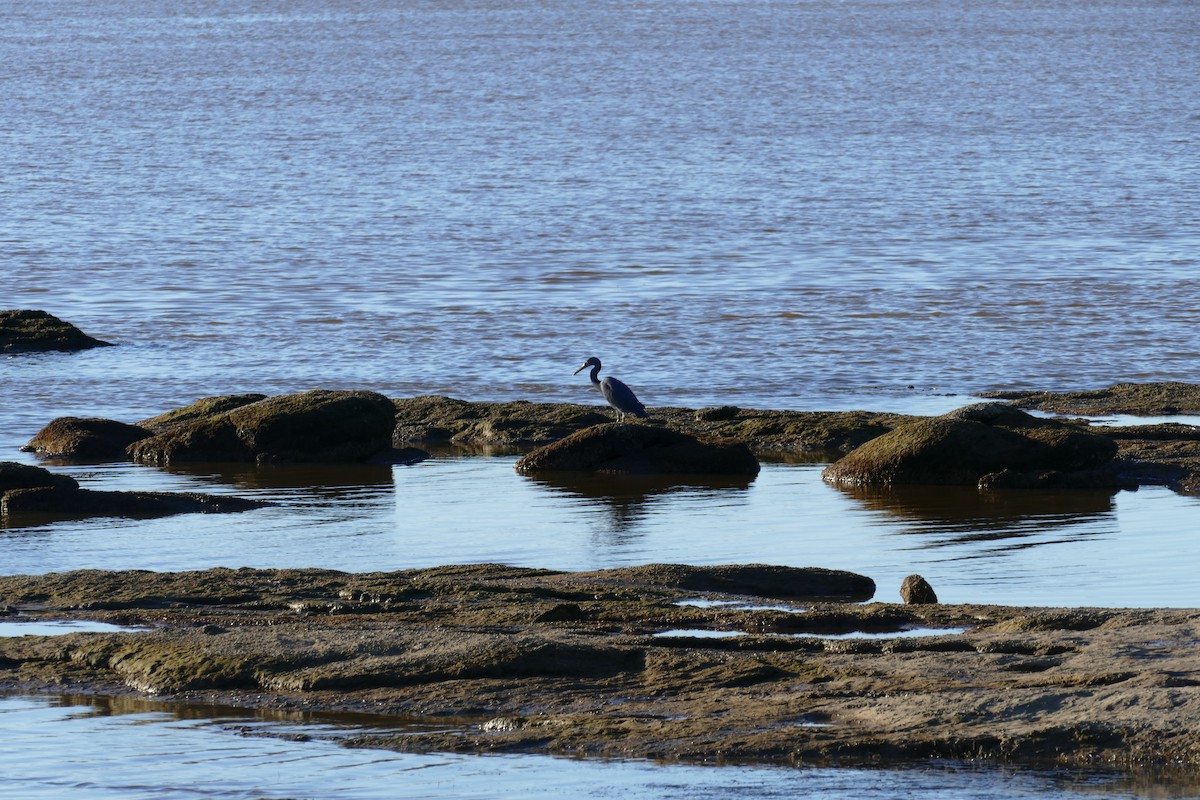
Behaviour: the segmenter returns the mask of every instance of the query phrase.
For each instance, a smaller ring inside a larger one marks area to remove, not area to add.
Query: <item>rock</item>
[[[532,451],[517,462],[516,470],[524,475],[547,471],[589,471],[623,474],[663,474],[758,475],[759,463],[745,444],[739,442],[704,440],[668,429],[641,424],[608,423],[591,427],[552,444]]]
[[[266,503],[237,497],[187,493],[99,491],[57,486],[14,489],[5,492],[0,499],[0,516],[35,514],[66,518],[98,516],[133,517],[154,517],[188,513],[222,513],[237,512],[263,507]]]
[[[265,394],[250,393],[215,396],[201,399],[189,405],[139,422],[138,426],[149,430],[154,434],[160,434],[196,422],[217,417],[241,407],[267,399]]]
[[[874,596],[876,586],[871,578],[846,571],[807,567],[803,568],[761,564],[700,566],[679,564],[651,564],[592,573],[601,580],[609,576],[618,581],[706,592],[713,592],[779,599],[835,599],[852,602],[863,602]]]
[[[298,394],[273,397],[237,407],[230,411],[185,422],[153,437],[135,443],[129,448],[130,457],[141,463],[163,465],[175,462],[353,462],[364,461],[390,449],[395,421],[392,401],[380,394],[364,391],[314,390]]]
[[[397,423],[393,445],[445,442],[471,446],[526,448],[549,444],[592,426],[609,422],[610,417],[591,406],[520,401],[501,403],[472,402],[438,395],[395,400]],[[845,452],[916,417],[859,411],[835,412],[808,412],[741,409],[730,406],[713,409],[655,408],[655,420],[669,428],[698,437],[733,439],[745,442],[756,452]]]
[[[0,462],[0,495],[12,490],[35,488],[53,488],[78,489],[78,483],[72,477],[55,474],[43,468],[9,461]]]
[[[1077,427],[1052,420],[1036,418],[1007,406],[990,403],[960,409],[940,417],[922,419],[906,424],[864,444],[827,468],[822,475],[826,481],[848,485],[891,485],[898,484],[977,485],[985,475],[1011,470],[1018,473],[1075,472],[1096,470],[1111,461],[1118,450],[1114,440]]]
[[[1142,383],[1119,383],[1105,389],[1073,392],[1012,391],[985,393],[986,397],[1010,400],[1016,406],[1064,414],[1089,415],[1126,414],[1135,415],[1167,415],[1200,413],[1200,384],[1175,382]]]
[[[38,310],[9,310],[0,312],[0,353],[42,352],[51,351],[70,352],[111,345],[87,335],[74,326],[44,311]]]
[[[938,604],[938,599],[931,585],[920,575],[915,574],[907,576],[903,581],[899,593],[904,603],[909,605],[930,604]]]
[[[152,436],[152,431],[141,427],[111,420],[95,418],[62,417],[54,420],[37,433],[21,450],[51,457],[108,461],[126,459],[126,450],[133,442]]]

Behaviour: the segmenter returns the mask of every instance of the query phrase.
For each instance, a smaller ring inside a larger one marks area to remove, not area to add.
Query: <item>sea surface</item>
[[[0,0],[0,308],[44,308],[117,347],[0,359],[0,459],[35,461],[16,449],[57,415],[98,416],[133,422],[214,394],[364,388],[399,397],[434,393],[471,399],[600,402],[576,367],[596,355],[648,405],[946,412],[996,388],[1095,389],[1122,381],[1200,381],[1200,6],[1190,0],[258,0]],[[819,463],[770,463],[747,485],[670,486],[534,481],[514,474],[511,456],[444,452],[419,466],[378,469],[252,469],[212,465],[168,471],[123,464],[53,465],[92,488],[196,490],[256,495],[279,505],[238,516],[16,524],[0,531],[0,573],[40,573],[87,567],[171,570],[215,566],[316,566],[366,571],[481,560],[578,570],[659,561],[780,563],[845,568],[873,576],[888,601],[906,573],[924,573],[945,601],[1043,605],[1200,606],[1200,560],[1194,545],[1199,500],[1156,488],[1114,494],[1050,493],[994,500],[955,491],[854,494],[821,483]],[[5,700],[4,717],[39,729],[27,752],[53,761],[97,733],[60,707]],[[704,797],[714,770],[681,777],[677,794],[655,794],[641,766],[551,761],[564,782],[612,775],[611,795]],[[914,791],[911,773],[847,773],[811,797],[901,796]],[[548,775],[456,756],[410,775],[504,773],[507,790],[522,795]],[[995,793],[996,782],[956,772],[948,796]],[[750,779],[724,796],[784,796],[796,787]],[[154,715],[117,720],[115,739],[164,727]],[[82,767],[101,778],[71,796],[118,797],[102,765]],[[366,797],[392,788],[387,763],[361,773]],[[187,731],[191,743],[218,758],[229,739]],[[210,796],[257,797],[253,767],[241,785]],[[159,775],[145,796],[177,797],[180,786]],[[335,795],[342,771],[313,782],[312,796]],[[20,797],[56,795],[32,775]],[[1031,797],[1058,797],[1059,787],[1032,782]]]

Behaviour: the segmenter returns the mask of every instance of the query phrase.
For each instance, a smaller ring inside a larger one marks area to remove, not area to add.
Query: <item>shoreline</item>
[[[207,570],[187,573],[83,572],[0,578],[0,597],[10,610],[45,618],[89,619],[152,628],[145,631],[0,638],[0,691],[132,695],[177,703],[432,718],[449,724],[439,731],[351,737],[349,745],[409,751],[516,752],[700,762],[869,766],[900,766],[933,759],[961,759],[1036,768],[1113,770],[1133,774],[1169,768],[1182,779],[1200,780],[1200,609],[1070,609],[845,602],[793,595],[762,581],[762,571],[785,568],[652,566],[578,573],[474,564],[390,573],[343,573],[324,570]],[[701,600],[735,605],[680,605]]]

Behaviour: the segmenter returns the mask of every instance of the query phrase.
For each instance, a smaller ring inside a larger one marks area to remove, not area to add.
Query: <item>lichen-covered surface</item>
[[[152,627],[146,631],[0,639],[0,689],[152,694],[173,700],[438,718],[458,725],[422,733],[362,734],[354,744],[404,750],[527,751],[613,756],[857,764],[920,760],[934,757],[983,758],[1028,765],[1101,766],[1130,770],[1170,767],[1194,779],[1200,771],[1200,610],[1037,609],[988,606],[859,604],[866,580],[849,574],[770,567],[704,568],[662,565],[579,574],[478,564],[392,573],[350,574],[320,570],[211,570],[191,573],[85,572],[0,578],[0,605],[23,616],[83,617]],[[680,601],[740,596],[743,605],[698,607]],[[671,630],[737,631],[739,636],[708,638]],[[828,638],[853,631],[876,633],[872,638]],[[842,592],[841,601],[802,596]],[[915,627],[928,635],[905,637],[901,632]]]

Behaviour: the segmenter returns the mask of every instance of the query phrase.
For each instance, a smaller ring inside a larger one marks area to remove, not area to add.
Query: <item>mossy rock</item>
[[[112,420],[96,418],[61,417],[54,420],[38,432],[22,450],[49,457],[97,461],[126,460],[126,449],[134,442],[152,436],[153,432],[145,428]]]
[[[139,422],[138,426],[148,430],[156,435],[200,421],[218,417],[241,407],[267,399],[266,394],[249,393],[225,395],[203,398],[188,405]]]
[[[192,493],[87,490],[74,487],[56,486],[14,489],[5,492],[0,499],[0,516],[32,515],[56,518],[108,517],[149,518],[188,513],[224,513],[237,512],[263,507],[265,503],[238,497]]]
[[[336,463],[364,461],[390,449],[395,419],[392,401],[380,394],[364,391],[314,390],[298,394],[273,397],[244,405],[214,416],[202,416],[132,445],[128,453],[137,462],[160,465],[178,462]]]
[[[8,461],[0,462],[0,496],[11,490],[38,488],[78,489],[78,484],[76,480],[68,476],[58,475],[40,467]]]
[[[1063,414],[1090,415],[1122,414],[1139,415],[1200,414],[1200,384],[1177,382],[1119,383],[1104,389],[1070,392],[1024,391],[1005,391],[985,393],[984,397],[1009,400],[1016,406]]]
[[[1055,421],[1035,418],[1018,410],[997,404],[983,404],[906,424],[867,443],[825,469],[823,476],[829,482],[847,485],[893,485],[898,484],[977,485],[984,476],[1009,471],[1020,473],[1074,472],[1095,470],[1110,462],[1117,452],[1117,444],[1107,437]]]
[[[50,351],[71,352],[106,346],[111,344],[85,334],[77,327],[41,310],[0,310],[0,353],[45,352]]]
[[[551,472],[598,472],[614,474],[663,475],[758,475],[759,463],[744,443],[729,441],[704,440],[668,429],[641,424],[610,423],[592,427],[529,453],[516,464],[516,470],[524,475]]]

